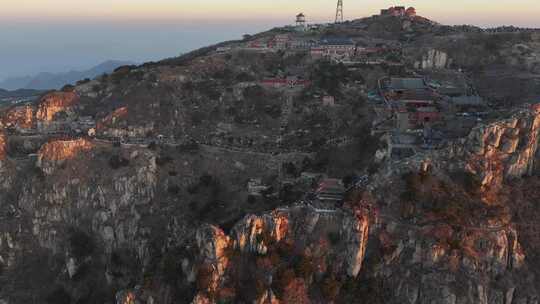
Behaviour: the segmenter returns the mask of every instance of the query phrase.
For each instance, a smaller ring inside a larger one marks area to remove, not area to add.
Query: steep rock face
[[[38,108],[36,114],[36,119],[43,122],[49,122],[54,120],[55,114],[64,111],[68,111],[72,107],[76,105],[79,101],[79,96],[74,92],[53,92],[46,95],[40,100],[38,104]]]
[[[128,122],[129,110],[127,106],[125,106],[117,109],[98,122],[97,127],[97,132],[103,136],[112,137],[122,138],[127,137],[145,137],[155,129],[153,122],[143,125],[129,125]]]
[[[225,273],[230,262],[230,257],[227,251],[231,246],[230,238],[220,229],[213,226],[206,225],[198,229],[196,236],[196,242],[199,250],[201,262],[201,272],[211,269],[205,283],[207,293],[214,294],[223,283]]]
[[[4,131],[2,130],[0,130],[0,162],[6,159],[7,155],[7,137]]]
[[[57,140],[44,144],[38,153],[39,161],[58,161],[63,160],[70,159],[88,150],[92,149],[93,145],[91,141],[81,138],[80,139],[68,140]]]
[[[136,249],[141,261],[148,261],[148,231],[143,228],[140,223],[142,216],[138,208],[150,205],[154,196],[157,182],[155,156],[148,151],[141,152],[134,150],[127,156],[133,165],[120,171],[103,176],[103,164],[95,163],[91,166],[81,166],[81,161],[70,159],[73,155],[91,147],[87,142],[81,141],[74,145],[60,144],[58,149],[44,149],[40,158],[50,160],[63,159],[64,165],[60,168],[55,166],[53,170],[48,170],[46,179],[35,178],[21,190],[18,205],[32,215],[32,233],[42,247],[58,252],[62,250],[62,238],[57,236],[72,225],[94,233],[105,252],[110,253],[116,248],[123,247]],[[84,176],[79,175],[81,171],[85,172]]]
[[[511,301],[504,302],[504,298],[511,297],[517,288],[522,300],[536,297],[526,282],[515,278],[527,272],[524,253],[518,241],[516,232],[513,228],[489,227],[452,227],[443,223],[423,226],[407,225],[397,219],[387,218],[378,220],[385,228],[375,230],[372,246],[379,247],[379,252],[372,252],[368,264],[370,271],[365,274],[385,282],[385,287],[392,290],[384,303],[496,303],[515,303]],[[381,254],[381,260],[374,261],[374,254]]]
[[[233,229],[232,235],[235,248],[243,252],[262,254],[268,254],[268,245],[286,241],[298,242],[309,248],[312,244],[328,237],[329,232],[336,232],[346,245],[342,253],[345,259],[339,264],[334,263],[333,266],[338,268],[338,271],[354,277],[360,272],[365,252],[369,227],[368,217],[358,217],[335,210],[321,210],[308,207],[293,207],[288,209],[279,209],[268,215],[258,216],[248,216]]]
[[[113,126],[114,125],[121,120],[127,119],[129,113],[127,105],[126,107],[121,107],[115,110],[100,121],[97,126],[98,131],[99,131],[107,127]]]
[[[8,137],[6,133],[2,130],[0,130],[0,207],[8,203],[13,203],[8,201],[4,198],[8,195],[9,190],[13,185],[16,175],[13,169],[13,165],[8,159],[7,153],[8,141]]]
[[[0,205],[4,195],[7,193],[7,189],[9,189],[13,181],[14,176],[8,163],[7,156],[7,137],[6,133],[2,130],[0,130]]]
[[[449,143],[447,147],[439,151],[423,153],[403,161],[388,163],[386,167],[372,183],[371,187],[376,187],[386,182],[393,175],[399,175],[412,170],[417,171],[432,167],[442,172],[466,171],[478,178],[482,186],[481,191],[498,190],[503,182],[511,179],[533,174],[538,169],[537,162],[539,156],[538,143],[540,132],[540,113],[538,106],[528,107],[509,114],[509,118],[503,119],[487,124],[481,124],[473,128],[467,137]]]
[[[273,304],[279,302],[275,295],[275,288],[286,288],[290,284],[300,284],[307,289],[315,278],[320,278],[329,275],[356,277],[360,272],[364,258],[369,234],[369,221],[367,217],[363,217],[336,210],[320,210],[305,206],[297,206],[289,208],[278,209],[269,214],[258,216],[253,215],[247,216],[233,228],[229,237],[216,227],[204,226],[197,232],[197,247],[196,254],[199,258],[195,265],[203,265],[198,267],[198,279],[199,293],[192,303],[215,303],[215,301],[243,293],[240,287],[232,288],[236,283],[235,270],[256,267],[260,273],[254,280],[258,287],[258,291],[253,300],[260,304],[270,300]],[[288,256],[295,256],[302,261],[295,274],[304,277],[284,283],[280,273],[294,266],[286,266],[289,261]],[[257,257],[256,265],[251,264],[249,257]],[[287,299],[287,291],[280,291],[285,293],[281,297]],[[278,281],[286,286],[277,287]]]
[[[434,49],[430,49],[422,58],[421,62],[417,62],[416,65],[418,68],[427,69],[442,69],[447,67],[451,64],[451,60],[445,52],[438,50]]]
[[[287,244],[302,256],[300,266],[287,266],[295,269],[285,285],[301,291],[295,294],[295,299],[321,301],[312,291],[321,288],[327,290],[328,285],[318,286],[317,275],[339,274],[354,278],[358,276],[373,282],[380,282],[386,292],[377,299],[370,299],[370,294],[357,294],[372,302],[421,304],[434,303],[464,304],[483,303],[535,303],[537,295],[535,288],[536,280],[527,262],[527,254],[523,249],[517,227],[505,211],[506,202],[496,194],[507,180],[533,173],[536,163],[540,114],[535,106],[517,111],[510,118],[479,126],[472,130],[469,136],[449,145],[446,149],[418,156],[396,163],[374,176],[361,201],[345,206],[352,214],[340,211],[316,210],[309,207],[291,207],[260,216],[248,216],[234,226],[228,238],[220,230],[205,228],[204,242],[198,242],[196,255],[205,256],[204,262],[196,262],[195,265],[212,265],[198,268],[198,279],[205,278],[193,303],[213,303],[224,298],[224,290],[237,294],[243,292],[231,282],[238,282],[232,273],[235,268],[250,271],[244,260],[249,256],[268,257],[271,262],[264,275],[254,278],[262,286],[253,300],[268,299],[287,302],[291,288],[280,287],[276,282],[283,282],[282,274],[275,265],[286,264],[287,257],[275,254],[278,244]],[[452,176],[453,172],[467,172],[478,179],[478,197],[461,189]],[[417,172],[421,182],[414,187],[419,187],[412,201],[401,193],[402,173]],[[315,265],[314,275],[303,277],[306,257]],[[322,239],[335,232],[339,241],[325,243]],[[342,294],[341,302],[347,302],[347,295]],[[330,255],[318,255],[324,251]],[[266,265],[261,260],[257,265]]]
[[[19,129],[31,129],[34,125],[34,107],[27,105],[15,107],[7,111],[2,119],[2,123],[6,126],[12,126]]]
[[[37,166],[42,168],[45,173],[51,174],[55,167],[57,165],[63,162],[63,161],[71,159],[84,153],[91,150],[93,148],[93,144],[88,140],[81,138],[80,139],[68,140],[57,140],[49,142],[43,145],[38,152],[38,157]]]
[[[392,164],[373,177],[365,197],[356,209],[369,210],[375,227],[369,228],[372,233],[366,255],[367,275],[382,281],[391,292],[384,303],[535,303],[538,296],[536,289],[537,280],[532,272],[519,234],[521,222],[514,223],[511,216],[512,200],[505,197],[501,190],[508,181],[534,173],[537,156],[540,115],[536,106],[516,111],[508,118],[475,127],[467,137],[450,144],[446,149],[421,155]],[[469,177],[462,182],[456,177],[458,172],[466,172]],[[381,254],[381,260],[373,257]]]
[[[540,128],[540,113],[537,107],[529,108],[513,114],[510,118],[487,125],[478,126],[472,130],[469,136],[453,144],[445,151],[444,158],[457,160],[452,166],[461,165],[467,170],[480,178],[484,190],[490,187],[499,187],[504,179],[521,177],[525,175],[531,175],[534,171],[537,159],[538,143]]]
[[[153,242],[161,235],[148,219],[156,212],[153,203],[158,182],[156,156],[151,151],[134,149],[121,149],[122,157],[127,165],[112,171],[107,158],[102,156],[110,153],[107,147],[97,146],[83,139],[70,141],[55,141],[43,146],[39,155],[41,170],[29,164],[28,177],[18,177],[21,182],[15,189],[12,184],[0,191],[1,214],[4,224],[0,229],[0,263],[9,271],[20,271],[20,267],[24,267],[24,259],[34,253],[37,247],[41,252],[65,259],[64,263],[55,267],[69,283],[77,284],[81,277],[92,279],[93,275],[88,275],[87,270],[96,271],[101,285],[126,284],[118,273],[132,271],[130,267],[122,266],[129,270],[119,270],[120,266],[106,262],[115,251],[125,250],[145,268],[153,256],[151,252]],[[6,177],[14,176],[14,172],[6,171]],[[0,178],[3,182],[4,172],[1,168]],[[7,199],[3,200],[3,194],[8,194]]]

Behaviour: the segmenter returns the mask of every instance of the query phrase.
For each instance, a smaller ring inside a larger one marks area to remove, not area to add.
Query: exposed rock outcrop
[[[223,282],[225,273],[230,262],[229,249],[232,249],[230,239],[221,229],[213,226],[206,225],[197,230],[196,241],[200,256],[199,255],[200,260],[198,265],[200,265],[199,276],[199,280],[205,280],[204,285],[205,283],[206,288],[205,292],[211,294],[215,294]],[[200,278],[203,276],[207,276],[208,277]]]
[[[75,224],[74,219],[85,223],[85,230],[95,232],[95,238],[109,255],[115,248],[134,248],[141,260],[148,262],[149,257],[148,246],[148,232],[140,225],[141,217],[139,208],[144,206],[148,208],[154,196],[157,183],[155,156],[149,152],[132,151],[129,156],[130,167],[111,174],[103,175],[103,170],[95,156],[80,154],[93,147],[85,140],[65,142],[55,142],[43,148],[40,154],[40,160],[47,175],[47,181],[36,179],[22,188],[18,205],[32,214],[32,232],[42,246],[58,252],[62,250],[62,244],[57,235],[69,227],[69,223]],[[92,159],[95,165],[81,167],[81,159]],[[65,168],[58,168],[57,161],[70,161]],[[85,170],[85,176],[77,176],[81,170]],[[77,159],[70,159],[78,154],[82,155]],[[73,216],[82,212],[83,215]]]
[[[7,137],[5,133],[5,132],[0,130],[0,162],[6,159],[7,155]]]
[[[10,189],[13,185],[13,182],[15,178],[12,166],[10,166],[10,162],[8,160],[8,138],[6,134],[3,130],[0,130],[0,206],[2,206],[2,200],[7,196]]]
[[[42,146],[42,147],[38,153],[38,158],[40,162],[47,161],[59,161],[73,158],[78,155],[92,149],[93,145],[91,141],[81,138],[77,139],[71,140],[57,140],[49,142]]]
[[[297,272],[307,276],[300,280],[311,282],[314,278],[332,274],[343,276],[356,277],[360,272],[364,258],[368,240],[369,228],[369,221],[367,217],[358,216],[337,210],[320,210],[305,206],[297,206],[276,210],[270,214],[259,216],[250,215],[235,225],[229,238],[217,227],[207,226],[200,228],[197,234],[197,254],[199,258],[195,264],[200,266],[198,272],[199,286],[203,286],[193,303],[215,302],[220,296],[223,289],[235,284],[233,276],[235,269],[243,269],[257,266],[249,262],[249,257],[258,257],[260,275],[256,284],[266,285],[263,291],[255,297],[260,300],[265,299],[277,303],[271,284],[278,279],[273,277],[290,262],[287,256],[296,256],[303,261]],[[233,294],[243,292],[234,289]],[[200,284],[202,279],[205,284]],[[293,284],[294,280],[287,283]]]
[[[382,173],[379,181],[383,182],[393,174],[400,174],[412,170],[421,170],[425,167],[431,167],[444,172],[450,172],[463,170],[472,174],[480,180],[483,191],[499,189],[502,183],[507,180],[533,174],[537,170],[538,150],[538,141],[540,137],[540,112],[538,106],[527,106],[527,107],[513,112],[508,118],[498,120],[488,124],[481,124],[473,128],[467,137],[449,143],[445,149],[434,152],[421,154],[403,161],[390,163]]]
[[[525,257],[517,238],[516,232],[511,228],[450,227],[442,223],[420,227],[405,225],[399,221],[387,218],[379,220],[386,228],[376,230],[377,239],[382,252],[382,260],[370,265],[377,271],[366,275],[386,281],[385,285],[392,291],[386,303],[507,303],[493,300],[502,294],[515,291],[516,285],[524,297],[535,296],[522,281],[510,279],[524,270]],[[502,278],[509,281],[496,287],[496,282]],[[368,263],[373,263],[373,255]]]
[[[526,175],[531,175],[535,169],[540,128],[540,112],[535,108],[519,111],[510,118],[487,125],[474,128],[468,137],[457,142],[450,147],[447,157],[462,160],[467,170],[481,178],[482,187],[498,187],[505,178],[516,178]]]
[[[385,282],[392,295],[385,303],[528,303],[537,297],[537,293],[528,281],[519,279],[520,275],[532,276],[517,228],[521,223],[513,223],[506,210],[514,208],[499,192],[509,180],[533,174],[538,155],[538,139],[540,123],[540,112],[534,106],[516,111],[508,118],[475,127],[467,137],[450,144],[446,149],[418,156],[390,165],[372,179],[366,201],[372,202],[361,207],[372,211],[372,222],[378,223],[377,228],[370,228],[377,240],[368,244],[367,263],[377,270],[368,274]],[[399,187],[408,171],[417,174],[418,181],[406,181],[405,189]],[[376,244],[382,252],[382,261],[374,261],[371,249]],[[457,172],[466,172],[469,177],[462,184],[456,180]]]
[[[446,68],[450,65],[452,61],[445,52],[438,50],[434,49],[430,49],[422,58],[421,62],[416,62],[415,64],[417,68],[426,69],[441,69]]]
[[[107,126],[112,126],[116,124],[119,120],[123,120],[127,119],[128,115],[128,107],[121,107],[117,109],[100,121],[97,127],[99,131]]]
[[[444,150],[415,157],[392,165],[390,171],[383,170],[373,179],[361,201],[346,206],[345,211],[317,210],[311,207],[288,207],[261,216],[249,215],[234,226],[229,237],[216,227],[206,226],[198,232],[196,251],[199,292],[193,303],[213,303],[228,296],[246,292],[235,287],[239,279],[232,274],[239,269],[246,272],[257,264],[261,273],[252,277],[260,288],[253,301],[264,299],[280,302],[291,298],[318,301],[322,300],[314,295],[314,290],[324,289],[328,298],[333,283],[343,287],[344,277],[354,278],[359,276],[365,279],[382,283],[387,293],[384,303],[527,303],[536,297],[536,292],[526,280],[519,279],[521,275],[531,276],[525,253],[517,229],[504,212],[495,212],[491,206],[504,203],[496,197],[481,194],[501,187],[508,180],[532,173],[536,160],[540,115],[535,106],[517,111],[510,118],[479,126],[472,130],[468,137],[451,144]],[[436,201],[447,200],[441,210],[422,207],[424,196],[416,193],[416,202],[407,202],[400,191],[401,175],[408,171],[418,172],[423,180],[426,193],[441,191],[448,194],[426,196]],[[457,184],[443,186],[453,182],[452,173],[463,171],[479,178],[480,195],[477,199],[456,188],[453,194],[444,187],[463,187]],[[455,219],[450,218],[460,208],[473,208],[479,214]],[[283,247],[293,252],[300,264],[288,265],[289,256],[283,254]],[[287,265],[291,270],[284,280],[280,265]],[[408,208],[414,211],[403,217],[403,210]],[[332,281],[328,276],[340,278],[339,283]],[[289,286],[297,292],[293,297]]]
[[[7,111],[2,120],[2,123],[6,126],[10,126],[14,127],[18,129],[30,129],[34,127],[34,107],[27,105],[23,106],[18,106],[11,109]]]
[[[41,98],[38,104],[38,108],[36,114],[36,119],[43,122],[49,122],[54,120],[56,114],[60,112],[66,112],[70,110],[70,108],[78,104],[79,100],[79,96],[74,92],[67,92],[59,91],[50,93]]]
[[[41,168],[47,174],[51,174],[56,166],[67,160],[72,159],[89,151],[94,147],[93,143],[88,140],[81,138],[77,139],[69,140],[54,140],[43,145],[38,152],[37,166]]]
[[[119,138],[132,137],[144,137],[153,132],[155,129],[154,123],[150,123],[145,125],[128,125],[127,118],[128,120],[129,111],[128,107],[120,107],[104,118],[97,124],[97,132],[103,136]]]

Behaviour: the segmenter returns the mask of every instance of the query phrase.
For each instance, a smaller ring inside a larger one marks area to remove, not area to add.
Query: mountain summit
[[[223,303],[288,304],[326,303],[413,304],[538,304],[540,280],[540,206],[540,107],[531,96],[540,94],[540,37],[535,30],[508,28],[490,30],[439,25],[399,6],[374,17],[336,24],[286,26],[158,62],[116,68],[113,72],[44,94],[35,101],[11,104],[0,108],[0,303],[213,304]]]

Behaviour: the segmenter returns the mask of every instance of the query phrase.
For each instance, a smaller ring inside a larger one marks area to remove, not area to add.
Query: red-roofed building
[[[405,11],[405,15],[409,17],[415,17],[416,15],[416,9],[414,7],[410,7]]]
[[[290,43],[291,39],[289,35],[287,34],[280,34],[276,35],[269,41],[268,46],[272,48],[281,49],[286,49],[290,47]]]
[[[382,9],[381,11],[381,15],[384,16],[389,16],[402,17],[406,15],[406,11],[405,7],[401,6],[394,6],[396,7],[391,7],[387,9]]]
[[[441,114],[437,108],[433,106],[431,102],[427,101],[401,101],[396,107],[397,128],[403,131],[410,129],[415,129],[421,127],[427,123],[433,123],[441,120],[442,118]]]
[[[314,59],[319,59],[323,57],[324,57],[325,53],[325,49],[323,48],[318,47],[316,48],[311,48],[310,53],[311,57]]]
[[[248,43],[248,47],[251,48],[267,48],[268,46],[266,42],[256,40]]]

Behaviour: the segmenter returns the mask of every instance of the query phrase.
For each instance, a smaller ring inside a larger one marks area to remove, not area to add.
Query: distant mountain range
[[[29,76],[8,78],[0,82],[0,88],[8,90],[27,89],[42,90],[59,89],[65,85],[74,83],[79,80],[89,78],[91,79],[105,73],[110,73],[117,68],[124,65],[131,65],[135,64],[134,62],[109,60],[98,65],[86,71],[73,71],[62,73],[53,73],[43,72],[33,76]]]
[[[18,89],[13,91],[3,90],[5,89],[0,89],[0,99],[7,98],[11,98],[26,97],[35,96],[39,95],[43,93],[43,91],[30,89]]]

